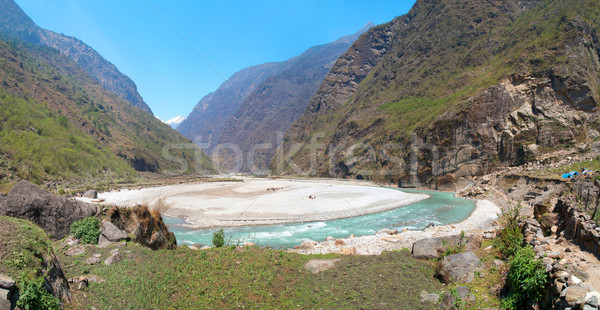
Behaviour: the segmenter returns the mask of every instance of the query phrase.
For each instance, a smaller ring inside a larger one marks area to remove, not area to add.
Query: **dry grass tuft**
[[[172,206],[172,204],[166,201],[166,197],[159,197],[161,198],[157,199],[155,203],[149,208],[150,213],[154,219],[161,219],[162,215],[166,213]]]

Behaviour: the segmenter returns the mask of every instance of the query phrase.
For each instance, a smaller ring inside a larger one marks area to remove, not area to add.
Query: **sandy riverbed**
[[[142,203],[147,203],[151,205],[162,197],[172,206],[165,214],[174,217],[185,217],[190,228],[200,228],[220,226],[234,226],[323,221],[350,217],[386,211],[427,199],[429,195],[406,193],[391,189],[372,186],[347,181],[323,180],[253,179],[249,178],[239,182],[223,182],[177,185],[113,192],[100,193],[99,198],[104,199],[104,203],[122,206],[131,206]]]

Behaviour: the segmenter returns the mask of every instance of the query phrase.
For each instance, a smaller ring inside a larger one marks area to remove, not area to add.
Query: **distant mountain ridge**
[[[187,118],[182,116],[181,116],[177,116],[173,118],[166,121],[164,122],[168,125],[175,129]]]
[[[268,169],[268,164],[278,145],[277,133],[283,134],[292,122],[302,114],[308,102],[335,61],[360,35],[374,25],[370,22],[356,34],[345,36],[331,43],[321,45],[310,48],[300,55],[279,63],[269,63],[244,69],[234,75],[215,92],[202,99],[178,129],[182,133],[203,147],[221,165],[229,169],[245,171],[262,171]],[[214,153],[216,146],[220,152]],[[239,153],[243,156],[240,163]],[[251,157],[252,163],[247,163]]]
[[[128,77],[122,73],[117,68],[98,53],[92,48],[76,38],[53,32],[39,27],[31,20],[13,0],[0,0],[0,33],[6,35],[13,36],[28,43],[55,48],[75,62],[85,71],[103,86],[131,104],[152,114],[150,107],[146,104],[141,96],[138,92],[135,83]]]

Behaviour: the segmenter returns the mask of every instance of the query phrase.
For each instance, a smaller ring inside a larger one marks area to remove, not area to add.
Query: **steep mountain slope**
[[[209,159],[187,139],[150,114],[131,105],[103,87],[67,57],[54,49],[5,38],[0,43],[0,176],[3,182],[18,179],[26,179],[38,182],[88,177],[118,178],[132,176],[135,170],[141,171],[185,173],[196,168],[196,163],[207,172],[213,171]]]
[[[600,75],[598,30],[600,25],[600,9],[596,1],[584,0],[477,1],[473,0],[419,0],[409,13],[383,25],[373,28],[359,39],[335,64],[310,102],[303,116],[290,127],[276,156],[271,163],[271,169],[276,173],[329,176],[351,176],[398,181],[401,185],[451,183],[463,178],[488,172],[498,166],[517,165],[536,159],[539,154],[577,145],[583,149],[589,148],[598,133],[597,108]]]
[[[182,123],[178,126],[177,130],[203,148],[203,150],[209,154],[217,144],[224,124],[239,108],[244,100],[254,91],[259,84],[269,77],[285,69],[278,63],[268,63],[246,68],[234,74],[226,81],[214,92],[209,94],[202,98]]]
[[[105,88],[113,92],[131,104],[152,114],[152,112],[138,92],[135,83],[128,77],[120,72],[113,64],[108,61],[86,44],[75,38],[40,28],[29,18],[13,0],[0,0],[0,33],[12,36],[29,43],[39,45],[55,48],[79,65],[82,69],[99,82]]]

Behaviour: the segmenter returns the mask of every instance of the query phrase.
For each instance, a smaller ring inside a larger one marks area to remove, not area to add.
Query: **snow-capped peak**
[[[187,118],[182,116],[177,116],[165,122],[165,123],[169,125],[173,128],[175,129]]]

